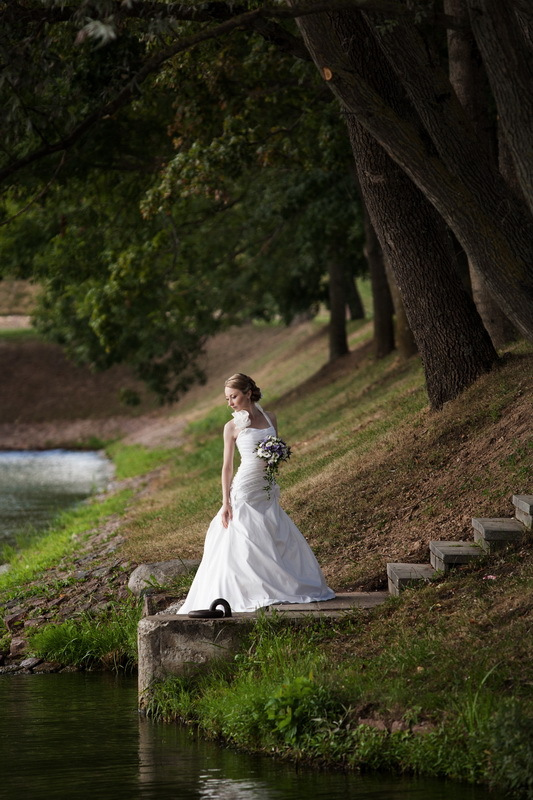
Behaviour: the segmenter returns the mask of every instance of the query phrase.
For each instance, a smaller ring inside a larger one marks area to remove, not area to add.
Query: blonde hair
[[[242,373],[236,373],[226,380],[224,385],[226,387],[238,389],[244,393],[251,391],[250,399],[254,402],[256,402],[260,399],[262,395],[261,391],[252,378]]]

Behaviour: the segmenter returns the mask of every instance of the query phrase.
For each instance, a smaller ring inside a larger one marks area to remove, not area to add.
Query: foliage
[[[224,44],[210,43],[202,53],[186,52],[166,64],[140,101],[116,114],[107,116],[60,171],[40,202],[27,204],[41,181],[38,170],[26,190],[24,174],[4,197],[4,217],[13,221],[0,232],[2,271],[40,281],[43,291],[35,322],[41,332],[63,345],[71,356],[102,370],[124,360],[163,400],[173,400],[204,375],[196,364],[206,339],[222,327],[255,318],[291,320],[295,314],[315,307],[325,296],[326,260],[333,250],[350,276],[362,267],[354,183],[346,168],[351,155],[335,109],[326,105],[321,118],[301,108],[314,106],[322,90],[310,64],[296,64],[260,38],[235,37]],[[139,35],[138,22],[125,20],[119,36],[104,47],[94,47],[92,34],[105,36],[107,22],[87,26],[78,51],[70,52],[67,33],[82,22],[75,13],[53,46],[36,26],[30,35],[34,60],[54,46],[69,53],[69,70],[62,78],[63,111],[52,115],[48,122],[58,132],[114,95],[156,44],[153,35],[173,38],[167,25],[148,24],[149,36]],[[10,131],[30,150],[35,146],[34,135],[22,135],[24,114],[31,132],[39,111],[24,101],[18,109],[20,125],[12,118]],[[57,65],[52,58],[46,80],[54,84]],[[43,138],[54,138],[44,125],[38,129]],[[46,94],[38,98],[44,109],[50,101]],[[26,88],[27,75],[17,80]],[[72,116],[63,117],[67,103]],[[12,102],[11,89],[3,87]],[[278,76],[272,85],[272,69]]]
[[[503,787],[507,790],[509,797],[524,798],[533,798],[533,716],[525,711],[518,701],[510,699],[505,702],[491,721],[492,743],[492,751],[495,755],[491,767],[491,779],[494,785]]]
[[[114,607],[110,613],[95,616],[88,614],[57,624],[49,624],[29,634],[30,650],[37,656],[49,661],[86,668],[104,668],[116,671],[133,669],[137,663],[137,627],[141,614],[138,603],[129,602]]]

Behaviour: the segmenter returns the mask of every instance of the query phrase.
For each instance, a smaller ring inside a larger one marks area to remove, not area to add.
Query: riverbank
[[[386,588],[386,561],[418,561],[427,556],[428,540],[471,538],[470,517],[512,517],[511,494],[531,494],[532,457],[531,400],[533,357],[527,345],[516,345],[498,368],[438,414],[429,413],[418,360],[403,364],[392,357],[375,365],[368,351],[368,328],[353,326],[351,355],[330,367],[323,365],[324,331],[310,323],[290,329],[252,329],[248,338],[231,331],[212,346],[213,379],[166,413],[170,430],[180,431],[181,448],[152,450],[146,425],[144,445],[136,450],[155,459],[139,468],[140,483],[118,516],[121,541],[115,559],[131,564],[200,556],[209,518],[219,505],[220,432],[227,413],[219,398],[228,363],[251,374],[268,390],[265,405],[279,412],[284,437],[293,444],[293,457],[281,473],[284,506],[307,536],[335,590],[372,590]],[[391,601],[370,613],[352,613],[337,625],[307,631],[302,638],[289,628],[260,628],[246,651],[229,667],[187,682],[169,682],[155,692],[152,713],[193,723],[204,732],[238,746],[351,768],[383,768],[449,776],[474,782],[492,782],[525,792],[533,785],[531,613],[533,609],[533,560],[530,536],[518,544]],[[0,598],[16,599],[18,588],[1,589]],[[62,589],[50,583],[49,593],[57,599]]]

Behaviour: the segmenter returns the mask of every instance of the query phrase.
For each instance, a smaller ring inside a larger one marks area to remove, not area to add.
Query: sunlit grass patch
[[[123,514],[132,496],[131,490],[125,490],[98,501],[91,501],[81,504],[74,509],[61,513],[54,521],[51,528],[33,537],[27,547],[12,554],[10,570],[0,576],[0,592],[23,586],[48,567],[56,565],[62,557],[77,550],[83,538],[91,533],[110,516]]]
[[[130,671],[137,665],[137,627],[141,614],[139,603],[133,601],[123,602],[106,614],[92,615],[86,613],[76,618],[57,624],[47,625],[29,634],[30,649],[33,654],[48,661],[90,669],[99,668],[115,671]]]

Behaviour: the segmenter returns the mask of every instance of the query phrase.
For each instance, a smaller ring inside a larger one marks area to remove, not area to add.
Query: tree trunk
[[[410,112],[404,94],[361,14],[327,13],[298,19],[308,48],[316,63],[323,66],[329,63],[340,76],[333,88],[341,87],[341,97],[349,99],[346,118],[364,198],[384,254],[393,271],[424,366],[429,399],[433,408],[439,408],[448,400],[452,399],[484,372],[490,370],[497,356],[472,302],[463,289],[454,264],[451,243],[442,220],[409,179],[377,143],[369,128],[379,129],[381,139],[390,122],[390,112],[383,118],[382,109],[392,109],[395,120]],[[379,111],[377,117],[367,112],[370,98],[378,98]],[[362,112],[366,127],[353,112],[356,108]]]
[[[512,3],[507,0],[468,0],[472,29],[486,68],[503,130],[512,154],[518,180],[529,209],[533,215],[533,143],[531,135],[533,128],[533,52],[515,13]],[[531,23],[532,14],[530,5],[528,18]]]
[[[418,350],[414,336],[409,324],[404,304],[392,270],[389,264],[385,262],[386,273],[394,309],[395,321],[395,339],[397,349],[402,360],[406,360],[417,353]]]
[[[468,14],[466,0],[444,0],[444,12],[463,21],[466,27],[461,30],[449,30],[448,35],[448,57],[450,82],[462,107],[472,123],[480,141],[484,145],[492,163],[496,162],[491,123],[488,112],[489,93],[483,64],[472,33],[468,26]],[[469,259],[468,264],[473,298],[479,313],[495,347],[501,348],[508,342],[516,338],[515,330],[492,296],[479,272]]]
[[[363,203],[365,242],[365,255],[368,263],[371,282],[373,305],[374,354],[377,359],[383,358],[394,350],[395,346],[393,313],[394,309],[383,257],[382,251],[368,212]]]
[[[346,300],[351,320],[363,320],[365,317],[365,312],[361,297],[354,277],[351,270],[347,270],[345,275],[346,289]]]
[[[357,119],[409,176],[441,214],[481,274],[503,310],[525,336],[533,340],[533,233],[533,223],[507,189],[502,193],[496,185],[487,186],[486,180],[473,186],[468,183],[471,178],[470,161],[479,155],[479,145],[471,146],[471,130],[465,136],[462,121],[453,132],[455,142],[452,151],[461,164],[459,174],[437,157],[425,133],[421,135],[410,114],[405,119],[388,105],[370,83],[354,67],[354,58],[366,34],[356,29],[360,16],[356,13],[334,13],[326,12],[299,19],[298,24],[303,33],[307,48],[331,89],[341,101],[346,113],[356,115]],[[438,107],[441,99],[433,93],[429,104]]]
[[[345,355],[349,352],[346,329],[346,309],[345,276],[343,267],[339,264],[339,260],[334,256],[330,256],[328,263],[329,289],[330,320],[329,329],[329,360],[332,361],[341,356]]]

